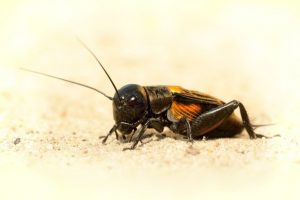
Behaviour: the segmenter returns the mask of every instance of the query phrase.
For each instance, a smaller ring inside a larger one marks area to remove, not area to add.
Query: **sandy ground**
[[[279,3],[249,4],[223,3],[209,4],[191,2],[169,6],[170,2],[160,3],[119,3],[119,8],[112,3],[91,1],[87,4],[69,2],[62,5],[58,3],[40,3],[32,1],[6,5],[6,21],[2,19],[0,83],[0,199],[198,199],[202,198],[225,199],[299,199],[300,170],[299,101],[300,27],[297,4]],[[134,151],[122,151],[128,144],[124,144],[111,137],[106,146],[97,138],[106,134],[113,124],[111,102],[94,92],[83,88],[20,71],[17,67],[26,67],[92,85],[112,96],[113,88],[92,57],[76,40],[73,32],[86,42],[100,57],[118,87],[131,83],[146,85],[172,84],[209,93],[226,101],[237,99],[244,103],[254,124],[275,123],[275,125],[256,130],[269,136],[281,134],[281,138],[249,140],[245,132],[240,138],[197,141],[192,145],[173,136],[162,139],[154,136]],[[49,15],[55,11],[57,15]]]

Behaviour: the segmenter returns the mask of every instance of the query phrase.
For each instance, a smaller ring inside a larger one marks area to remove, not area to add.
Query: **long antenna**
[[[120,101],[121,101],[121,99],[116,86],[115,85],[113,81],[106,70],[103,66],[100,61],[91,49],[81,40],[77,37],[76,37],[79,42],[87,49],[96,60],[103,70],[109,79],[113,86]]]
[[[80,83],[69,80],[62,78],[51,75],[36,71],[31,70],[24,68],[19,68],[22,70],[37,74],[53,78],[61,80],[67,82],[74,84],[75,84],[88,88],[97,92],[103,95],[109,99],[109,100],[113,100],[113,98],[107,95],[101,91],[97,89],[87,85]]]

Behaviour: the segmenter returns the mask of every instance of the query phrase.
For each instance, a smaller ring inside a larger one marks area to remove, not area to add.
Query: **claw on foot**
[[[269,139],[276,137],[280,137],[280,135],[278,134],[271,136],[267,136],[260,134],[256,134],[256,138],[266,138]],[[251,139],[255,139],[255,138],[251,138]]]
[[[131,147],[127,147],[122,149],[124,150],[122,151],[133,150],[135,149]]]

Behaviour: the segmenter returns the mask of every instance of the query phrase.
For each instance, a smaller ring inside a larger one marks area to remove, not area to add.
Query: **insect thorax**
[[[171,91],[166,87],[164,86],[147,86],[145,87],[144,87],[147,93],[149,99],[149,103],[151,110],[154,114],[159,114],[169,109],[172,103],[172,99],[173,99]]]

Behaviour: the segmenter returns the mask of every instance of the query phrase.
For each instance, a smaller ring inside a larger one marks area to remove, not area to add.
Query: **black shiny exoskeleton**
[[[118,131],[121,135],[138,134],[133,144],[129,149],[134,149],[145,133],[146,129],[153,128],[158,132],[162,132],[166,126],[176,133],[186,135],[191,142],[195,138],[203,138],[201,137],[212,138],[231,137],[240,133],[245,127],[251,139],[262,136],[254,133],[253,128],[250,123],[248,116],[243,104],[235,100],[227,103],[208,95],[195,91],[187,90],[178,86],[147,86],[143,87],[135,84],[128,84],[121,88],[113,97],[113,113],[115,124],[103,141],[104,144],[108,137],[115,132],[118,139]],[[239,106],[242,118],[241,122],[233,113]]]

